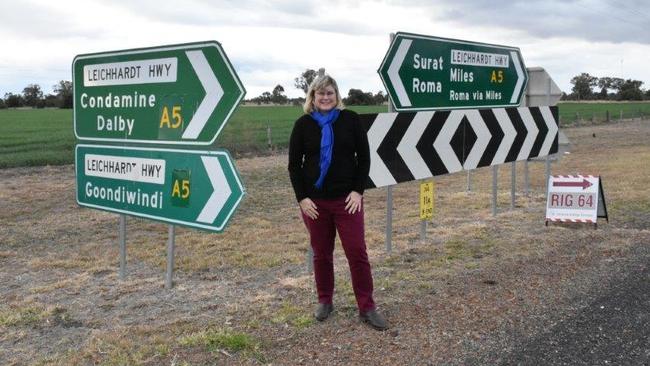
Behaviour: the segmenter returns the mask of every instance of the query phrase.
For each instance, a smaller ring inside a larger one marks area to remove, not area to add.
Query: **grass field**
[[[75,139],[73,131],[71,110],[5,109],[0,111],[0,168],[24,166],[59,165],[73,163]],[[217,140],[216,146],[227,149],[236,156],[267,153],[269,150],[286,148],[293,123],[302,112],[300,107],[288,106],[245,106],[238,109]],[[650,103],[578,103],[569,102],[560,104],[560,125],[566,127],[582,123],[599,123],[606,120],[606,114],[609,110],[611,120],[627,119],[650,115]],[[361,113],[374,113],[387,111],[387,106],[354,106],[349,108]]]
[[[388,332],[377,332],[359,323],[346,259],[339,244],[335,250],[336,289],[334,317],[320,324],[310,315],[317,302],[312,275],[305,268],[308,237],[295,202],[286,169],[286,154],[236,159],[247,193],[225,232],[216,234],[179,227],[176,232],[175,287],[163,290],[166,259],[167,224],[128,217],[126,279],[119,279],[118,215],[77,206],[74,191],[75,173],[72,165],[3,169],[0,174],[0,365],[381,365],[486,365],[519,364],[503,360],[512,351],[528,352],[525,346],[563,325],[583,321],[585,311],[602,309],[601,292],[622,278],[611,274],[635,275],[650,262],[649,144],[650,120],[576,127],[565,131],[572,144],[571,152],[552,165],[553,174],[596,174],[602,176],[610,222],[600,219],[597,226],[559,224],[544,226],[544,164],[530,163],[530,195],[522,194],[523,164],[518,163],[517,207],[510,209],[510,165],[498,170],[498,215],[491,215],[491,169],[478,169],[473,175],[472,191],[467,193],[465,173],[436,177],[434,217],[426,229],[426,240],[420,240],[417,180],[393,188],[393,229],[392,254],[385,251],[386,189],[370,189],[364,193],[366,240],[375,283],[375,301],[392,326]],[[620,341],[611,338],[580,344],[578,355],[606,346],[621,355]],[[646,331],[637,338],[638,361],[618,364],[646,364]],[[646,310],[643,296],[633,303],[619,303]],[[641,325],[645,319],[631,319]]]

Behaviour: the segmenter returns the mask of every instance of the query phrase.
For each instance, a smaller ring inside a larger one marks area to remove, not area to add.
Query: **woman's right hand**
[[[318,215],[318,213],[316,205],[310,198],[305,198],[299,202],[299,205],[303,213],[313,220],[317,219]]]

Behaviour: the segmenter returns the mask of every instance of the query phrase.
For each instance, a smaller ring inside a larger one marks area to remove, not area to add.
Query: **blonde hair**
[[[337,102],[335,108],[340,109],[344,109],[345,107],[342,100],[336,81],[332,77],[328,75],[319,76],[314,79],[310,85],[308,89],[305,102],[303,106],[303,109],[306,114],[309,114],[315,110],[315,108],[313,104],[315,96],[316,91],[321,90],[331,85],[335,91]]]

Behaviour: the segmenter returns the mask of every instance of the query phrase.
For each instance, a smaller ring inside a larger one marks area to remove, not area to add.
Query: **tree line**
[[[5,108],[17,108],[21,107],[44,108],[73,108],[73,102],[72,83],[69,81],[62,80],[52,87],[53,93],[45,95],[39,84],[30,84],[24,88],[22,94],[7,93],[0,100],[0,109]]]
[[[570,82],[573,85],[571,94],[563,93],[563,100],[614,100],[621,101],[650,100],[650,90],[643,90],[641,87],[644,83],[638,80],[618,78],[616,77],[602,77],[598,78],[587,73],[583,73],[573,77]]]
[[[288,98],[285,94],[284,86],[277,84],[271,92],[267,91],[256,97],[246,100],[250,103],[254,103],[259,105],[264,104],[278,104],[282,105],[286,104],[301,105],[305,102],[305,97],[292,98]],[[381,91],[374,94],[370,92],[364,92],[360,89],[351,88],[348,92],[347,97],[343,97],[343,101],[345,105],[379,105],[388,101],[388,96]],[[317,77],[318,73],[312,69],[307,69],[294,79],[294,87],[301,90],[306,94],[309,86],[313,80]]]
[[[586,73],[582,73],[573,77],[570,82],[573,86],[570,95],[563,92],[562,100],[614,100],[621,101],[650,100],[650,89],[646,90],[642,88],[643,82],[638,80],[609,77],[596,77]],[[40,108],[73,108],[73,90],[71,81],[62,80],[52,87],[53,92],[46,95],[38,84],[30,84],[24,88],[22,94],[7,93],[0,100],[0,109],[25,107]],[[266,91],[259,96],[247,100],[247,102],[256,104],[301,105],[305,102],[305,97],[291,98],[286,97],[284,86],[277,84],[271,92]],[[380,105],[388,101],[388,97],[381,90],[374,94],[370,92],[365,92],[360,89],[351,88],[343,101],[346,105]],[[310,84],[318,74],[314,69],[307,69],[294,79],[294,87],[306,93]]]

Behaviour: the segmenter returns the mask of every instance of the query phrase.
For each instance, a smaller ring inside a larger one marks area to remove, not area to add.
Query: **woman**
[[[344,109],[336,81],[326,74],[315,79],[310,86],[303,109],[305,114],[296,121],[290,138],[288,167],[291,181],[310,239],[314,254],[313,262],[319,304],[315,312],[316,319],[323,322],[333,310],[332,302],[334,287],[333,255],[336,231],[338,231],[350,268],[353,287],[361,320],[379,330],[388,329],[386,322],[377,312],[373,298],[373,281],[364,238],[363,194],[370,167],[369,150],[366,132],[361,125],[357,114]]]

